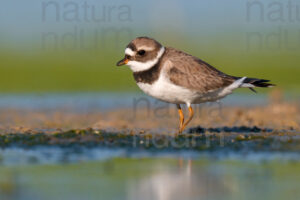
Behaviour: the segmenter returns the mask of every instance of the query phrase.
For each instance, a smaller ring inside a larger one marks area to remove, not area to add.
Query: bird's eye
[[[125,54],[125,58],[129,60],[131,57],[132,56],[126,55]]]
[[[138,55],[142,55],[141,56],[145,54],[145,50],[139,50],[138,53]]]

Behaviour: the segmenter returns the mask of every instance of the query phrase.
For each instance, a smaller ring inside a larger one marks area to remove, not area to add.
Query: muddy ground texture
[[[300,152],[300,105],[296,102],[271,102],[265,105],[249,107],[221,106],[217,104],[209,104],[194,107],[195,117],[183,134],[177,134],[179,119],[175,106],[170,105],[153,108],[121,109],[104,112],[100,110],[85,112],[76,112],[65,109],[45,110],[1,109],[0,116],[0,147],[22,146],[27,148],[42,145],[77,146],[98,147],[115,147],[156,150],[167,149],[171,150],[188,149],[203,151],[225,150],[278,151]]]

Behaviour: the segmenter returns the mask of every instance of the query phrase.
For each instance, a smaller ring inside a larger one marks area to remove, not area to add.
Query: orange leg
[[[179,129],[179,133],[181,133],[181,130],[184,124],[184,117],[183,112],[180,106],[180,104],[177,104],[177,107],[180,119]]]
[[[194,112],[191,106],[189,104],[188,110],[189,108],[189,116],[188,120],[184,123],[179,132],[181,133],[192,119],[194,115]]]

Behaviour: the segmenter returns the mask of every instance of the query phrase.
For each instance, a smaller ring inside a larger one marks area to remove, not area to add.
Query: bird
[[[237,88],[248,88],[255,92],[254,87],[271,87],[276,85],[269,83],[269,80],[256,78],[241,77],[229,75],[220,71],[201,59],[184,52],[171,47],[166,47],[152,38],[143,36],[135,38],[126,46],[124,58],[117,62],[117,66],[127,65],[132,70],[134,79],[141,90],[148,95],[165,102],[176,104],[179,116],[179,128],[178,132],[182,133],[192,119],[194,115],[192,104],[198,104],[208,102],[213,102],[223,98],[230,94]],[[186,121],[180,104],[187,105],[189,114]]]

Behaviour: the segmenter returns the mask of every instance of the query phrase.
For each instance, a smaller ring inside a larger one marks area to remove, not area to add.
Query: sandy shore
[[[56,132],[62,130],[64,131],[72,129],[85,129],[89,128],[121,132],[128,131],[138,132],[142,131],[154,133],[157,132],[176,132],[177,130],[179,119],[176,108],[173,104],[154,108],[127,108],[103,112],[99,110],[88,112],[76,112],[67,110],[44,110],[0,109],[0,133],[6,133],[43,132]],[[262,128],[269,128],[275,130],[300,130],[300,107],[298,103],[294,102],[281,102],[279,103],[271,103],[267,105],[248,107],[237,107],[229,106],[225,107],[217,104],[207,104],[194,106],[195,116],[186,131],[190,128],[194,128],[200,126],[204,128],[209,128],[242,126],[251,127],[256,126]],[[184,113],[187,115],[187,109]]]

